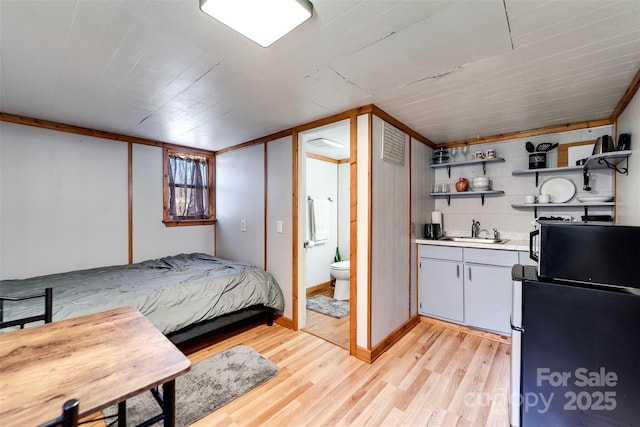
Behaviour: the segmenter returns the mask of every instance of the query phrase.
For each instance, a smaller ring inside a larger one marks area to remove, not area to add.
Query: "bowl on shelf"
[[[490,190],[491,186],[491,183],[489,178],[484,176],[479,176],[481,177],[476,177],[472,178],[471,185],[471,190],[474,191],[486,191]]]

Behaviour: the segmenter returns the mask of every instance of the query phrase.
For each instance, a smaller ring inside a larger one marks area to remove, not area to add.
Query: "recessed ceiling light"
[[[312,17],[313,11],[313,5],[307,0],[200,0],[200,10],[264,47],[269,46],[305,21]]]
[[[319,147],[326,147],[328,146],[336,148],[344,148],[344,144],[325,138],[316,138],[318,139],[314,139],[307,141],[310,144]]]

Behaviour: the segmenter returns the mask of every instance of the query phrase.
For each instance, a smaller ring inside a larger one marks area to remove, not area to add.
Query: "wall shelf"
[[[474,165],[481,164],[483,169],[483,174],[486,175],[486,164],[489,163],[503,162],[506,160],[503,158],[488,158],[490,159],[475,160],[471,160],[456,162],[445,163],[435,164],[431,164],[430,167],[435,169],[442,168],[447,168],[448,178],[452,177],[450,171],[451,167],[456,167],[469,166]]]
[[[543,203],[521,204],[512,204],[511,207],[518,209],[534,209],[534,218],[538,218],[538,208],[584,208],[585,216],[588,216],[588,207],[612,207],[616,205],[613,201],[611,202],[600,202],[578,203]]]
[[[632,154],[632,150],[625,150],[623,151],[616,151],[599,154],[588,157],[587,161],[584,167],[585,170],[594,169],[602,169],[606,168],[613,169],[617,172],[623,174],[628,174],[628,163],[626,168],[618,168],[619,164],[627,159]]]
[[[450,206],[450,199],[458,197],[480,197],[483,205],[485,200],[485,196],[494,196],[503,195],[505,191],[493,190],[488,190],[486,191],[476,191],[454,192],[449,192],[445,193],[435,192],[430,193],[431,196],[440,198],[445,197],[447,201],[448,206]]]
[[[628,174],[628,168],[619,168],[618,165],[629,157],[633,151],[630,150],[623,151],[617,151],[599,154],[588,157],[585,165],[534,169],[516,170],[512,172],[512,176],[535,175],[535,186],[538,187],[539,181],[539,174],[548,174],[581,171],[586,171],[596,169],[603,169],[607,168],[614,169],[619,173]]]

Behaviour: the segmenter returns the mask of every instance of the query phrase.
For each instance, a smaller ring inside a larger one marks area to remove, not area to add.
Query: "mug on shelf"
[[[536,196],[534,195],[525,195],[524,199],[524,203],[527,204],[532,204],[536,202]]]
[[[486,158],[495,158],[497,157],[496,150],[494,149],[487,149],[486,154]]]
[[[550,195],[548,194],[540,194],[538,197],[538,202],[541,203],[549,203],[550,201]]]
[[[482,160],[485,159],[485,155],[484,152],[480,151],[476,151],[474,154],[474,159],[478,160]]]

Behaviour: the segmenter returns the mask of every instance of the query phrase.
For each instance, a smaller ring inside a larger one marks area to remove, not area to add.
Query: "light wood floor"
[[[280,366],[281,370],[277,376],[199,421],[194,426],[474,426],[508,426],[509,357],[510,349],[507,343],[464,331],[457,328],[423,320],[371,365],[349,356],[347,351],[305,332],[292,330],[276,325],[270,327],[259,325],[219,342],[202,343],[196,348],[182,348],[194,363],[240,343],[248,345]]]
[[[313,334],[343,348],[348,350],[350,342],[350,316],[348,315],[342,318],[338,319],[307,309],[306,312],[306,326],[303,331]],[[324,295],[329,297],[333,297],[333,288],[329,286],[306,296],[308,297],[315,295]]]

